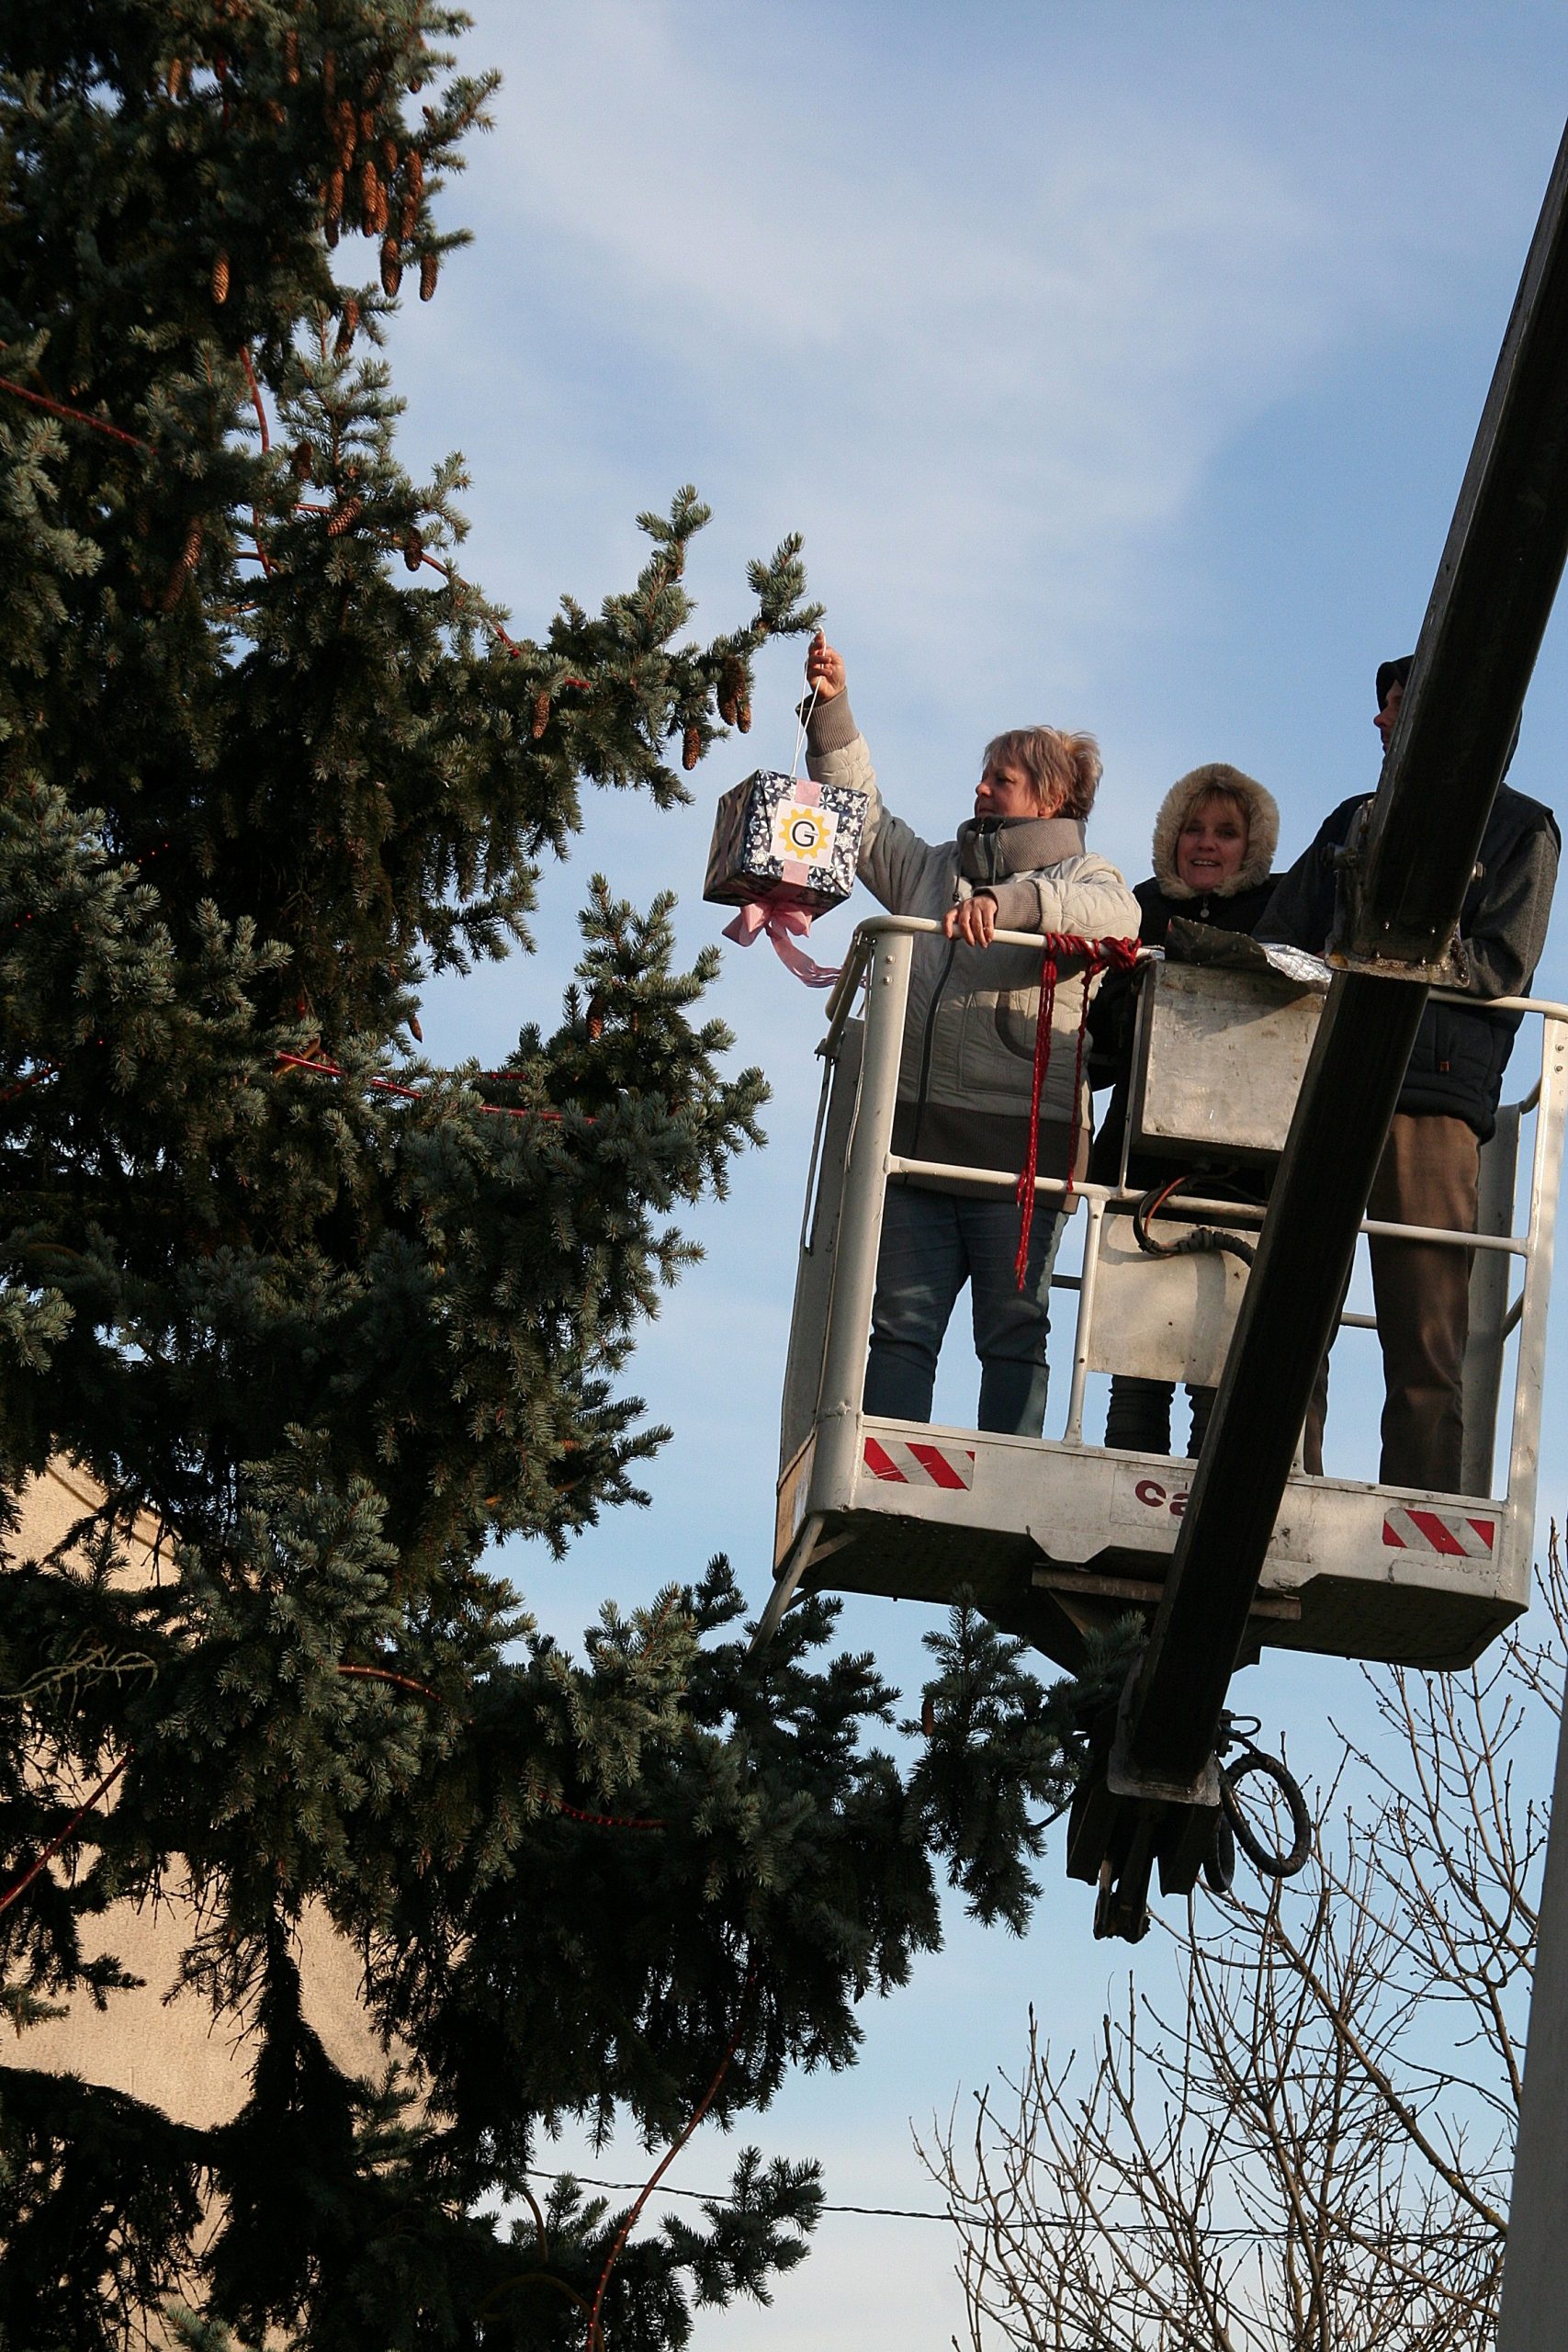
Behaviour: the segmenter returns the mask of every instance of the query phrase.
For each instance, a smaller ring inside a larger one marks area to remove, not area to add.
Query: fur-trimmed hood
[[[1177,842],[1192,808],[1209,793],[1219,788],[1241,799],[1247,812],[1247,847],[1240,868],[1213,895],[1229,898],[1262,883],[1270,874],[1279,837],[1279,810],[1273,797],[1259,782],[1224,763],[1209,763],[1191,771],[1174,784],[1160,805],[1154,830],[1152,854],[1153,871],[1163,893],[1170,899],[1188,900],[1201,895],[1180,878],[1176,866]]]

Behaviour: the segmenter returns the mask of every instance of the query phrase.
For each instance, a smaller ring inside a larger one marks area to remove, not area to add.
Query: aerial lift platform
[[[1220,1762],[1232,1672],[1270,1642],[1429,1665],[1462,1664],[1526,1606],[1538,1452],[1545,1309],[1562,1115],[1564,1008],[1540,1006],[1541,1046],[1528,1216],[1516,1232],[1506,1139],[1488,1173],[1489,1232],[1429,1238],[1472,1250],[1483,1292],[1466,1391],[1477,1430],[1459,1498],[1302,1476],[1299,1439],[1315,1377],[1338,1320],[1359,1230],[1429,989],[1452,978],[1450,948],[1568,550],[1568,138],[1560,148],[1420,635],[1412,672],[1367,826],[1342,861],[1331,970],[1224,1359],[1217,1398],[1191,1486],[1178,1492],[1180,1466],[1086,1444],[1082,1386],[1091,1363],[1135,1371],[1149,1318],[1115,1339],[1122,1200],[1113,1187],[1079,1189],[1086,1231],[1068,1418],[1062,1439],[1044,1444],[869,1419],[859,1405],[886,1181],[912,1174],[971,1178],[893,1153],[891,1118],[912,927],[907,921],[865,925],[832,1011],[818,1159],[826,1173],[808,1215],[785,1407],[777,1578],[760,1639],[803,1583],[941,1599],[964,1585],[998,1621],[1071,1663],[1096,1611],[1144,1604],[1148,1634],[1111,1723],[1103,1723],[1068,1823],[1068,1873],[1097,1885],[1096,1932],[1140,1938],[1155,1870],[1166,1893],[1188,1893],[1214,1852],[1224,1790]],[[1497,1494],[1490,1460],[1501,1353],[1517,1325],[1507,1479]],[[1218,1297],[1190,1302],[1183,1363],[1196,1363],[1198,1305],[1222,1330],[1230,1318]],[[861,978],[868,988],[863,1033],[852,1035],[851,1001]],[[1145,1094],[1158,1041],[1145,1018]],[[1517,1297],[1503,1288],[1514,1258],[1524,1274]]]
[[[1133,1237],[1139,1185],[1036,1183],[1041,1210],[1062,1208],[1083,1227],[1081,1271],[1055,1277],[1054,1329],[1072,1329],[1068,1395],[1060,1435],[1042,1441],[867,1417],[860,1408],[885,1189],[889,1176],[958,1181],[1011,1193],[1016,1173],[952,1169],[893,1153],[890,1137],[912,941],[931,922],[882,916],[861,925],[828,1011],[824,1081],[801,1245],[782,1428],[772,1625],[795,1591],[826,1588],[939,1603],[964,1587],[991,1619],[1077,1671],[1089,1628],[1157,1604],[1191,1499],[1194,1463],[1110,1449],[1085,1438],[1086,1376],[1096,1371],[1217,1385],[1249,1280],[1245,1261],[1223,1252],[1151,1258]],[[1482,1152],[1480,1234],[1420,1235],[1472,1252],[1471,1337],[1465,1365],[1465,1494],[1457,1497],[1307,1475],[1293,1460],[1251,1601],[1238,1664],[1269,1645],[1424,1667],[1467,1665],[1529,1602],[1547,1304],[1568,1091],[1568,1006],[1509,999],[1497,1009],[1528,1013],[1512,1069],[1528,1081]],[[1262,1210],[1203,1195],[1202,1162],[1276,1157],[1283,1146],[1325,994],[1288,978],[1149,958],[1143,980],[1127,1151],[1192,1156],[1196,1174],[1153,1230],[1168,1240],[1201,1223],[1258,1242]],[[1507,1436],[1500,1481],[1492,1475],[1501,1403]],[[1521,1136],[1528,1144],[1528,1182],[1517,1214]],[[1344,1313],[1342,1324],[1371,1329],[1371,1317]],[[1362,1232],[1404,1231],[1361,1219]]]

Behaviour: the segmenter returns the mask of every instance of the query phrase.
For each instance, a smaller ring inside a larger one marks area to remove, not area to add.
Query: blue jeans
[[[919,1422],[930,1421],[940,1347],[953,1309],[966,1278],[971,1284],[974,1339],[982,1368],[977,1428],[1038,1438],[1043,1430],[1047,1391],[1046,1347],[1050,1278],[1061,1233],[1061,1218],[1041,1204],[1033,1219],[1024,1288],[1015,1283],[1020,1210],[1010,1198],[963,1197],[890,1183],[886,1191],[863,1405],[866,1413]]]

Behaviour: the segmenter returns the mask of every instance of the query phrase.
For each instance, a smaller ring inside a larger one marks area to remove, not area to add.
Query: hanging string
[[[796,708],[797,732],[789,775],[791,782],[795,781],[803,750],[807,741],[810,720],[820,695],[820,680],[813,681],[809,696]]]
[[[1075,935],[1046,933],[1042,944],[1041,1001],[1037,1022],[1025,1163],[1014,1191],[1020,1210],[1020,1237],[1015,1263],[1016,1287],[1024,1290],[1035,1201],[1038,1163],[1040,1102],[1052,1052],[1054,1013],[1061,963],[1071,960],[1082,964],[1082,991],[1077,1034],[1065,1196],[1072,1195],[1082,1125],[1082,1081],[1086,1046],[1088,1008],[1095,978],[1106,968],[1133,969],[1140,944],[1135,939],[1090,940]]]

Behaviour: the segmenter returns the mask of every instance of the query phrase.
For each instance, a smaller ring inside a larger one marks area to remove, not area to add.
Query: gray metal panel
[[[1258,1158],[1282,1150],[1325,998],[1280,977],[1166,961],[1153,967],[1143,982],[1129,1125],[1133,1149],[1198,1157]]]
[[[1094,1311],[1084,1356],[1089,1370],[1210,1386],[1218,1385],[1246,1284],[1247,1267],[1231,1253],[1209,1251],[1163,1260],[1138,1250],[1130,1216],[1104,1218],[1100,1232]],[[1172,1243],[1192,1229],[1189,1223],[1161,1217],[1152,1230],[1162,1242]]]
[[[861,1069],[864,1031],[863,1023],[852,1019],[842,1024],[835,1063],[824,1077],[827,1097],[818,1146],[815,1197],[808,1201],[799,1256],[781,1419],[781,1471],[787,1465],[814,1428],[818,1410],[828,1312],[831,1293],[847,1153]]]

